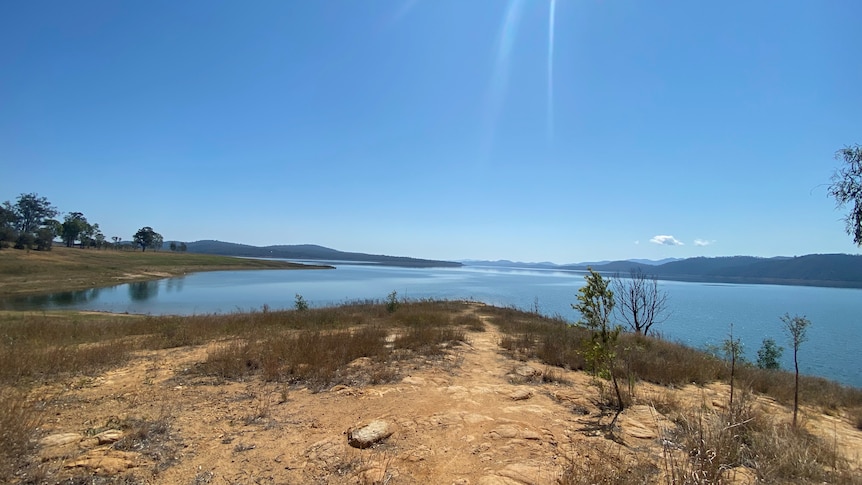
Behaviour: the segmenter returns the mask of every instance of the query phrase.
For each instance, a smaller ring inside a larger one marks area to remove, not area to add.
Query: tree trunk
[[[795,377],[794,404],[793,413],[792,424],[794,428],[797,426],[798,400],[799,388],[799,373],[797,357],[797,352],[794,347],[794,355]]]
[[[616,421],[621,413],[624,409],[624,405],[621,394],[616,377],[616,373],[611,370],[610,372],[612,381],[615,391],[617,399],[618,404],[616,413],[610,424],[610,428],[612,429]]]

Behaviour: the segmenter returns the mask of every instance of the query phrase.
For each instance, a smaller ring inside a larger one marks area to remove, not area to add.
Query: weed
[[[306,300],[299,294],[295,294],[295,300],[294,309],[299,312],[304,312],[308,310],[309,306]]]
[[[40,422],[39,417],[33,408],[32,404],[27,401],[25,392],[12,388],[0,388],[0,481],[4,481],[12,476],[16,468],[21,462],[33,449],[32,436]]]
[[[848,413],[850,420],[851,424],[858,430],[862,430],[862,406],[856,406],[858,407],[851,408]]]
[[[256,444],[238,443],[234,448],[233,452],[239,453],[252,450],[256,448]]]
[[[393,291],[387,295],[386,302],[386,309],[389,314],[393,313],[399,308],[399,303],[397,297],[397,291]]]
[[[600,451],[601,458],[596,459],[592,456],[569,457],[568,462],[557,482],[561,485],[620,485],[653,483],[659,470],[650,460],[648,456],[641,453],[627,453],[611,444],[606,444]]]

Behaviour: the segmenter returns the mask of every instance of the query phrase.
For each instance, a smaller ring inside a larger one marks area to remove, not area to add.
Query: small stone
[[[394,430],[391,424],[384,420],[375,420],[359,428],[353,429],[348,431],[348,444],[355,448],[364,449],[370,447],[376,443],[384,440],[393,434]]]
[[[532,391],[525,389],[518,389],[511,393],[509,396],[511,399],[517,401],[530,399],[533,395]]]
[[[99,446],[100,445],[110,444],[119,441],[123,436],[123,431],[115,429],[110,429],[97,434],[93,437],[98,441]]]
[[[529,378],[534,376],[540,373],[536,369],[528,365],[523,365],[515,369],[515,373],[520,376],[525,378]]]

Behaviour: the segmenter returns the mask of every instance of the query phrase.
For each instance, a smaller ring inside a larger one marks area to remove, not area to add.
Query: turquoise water
[[[153,314],[207,314],[259,309],[265,304],[273,309],[293,307],[295,295],[300,294],[313,306],[324,306],[354,300],[383,299],[393,291],[406,298],[471,299],[497,305],[531,309],[537,301],[541,313],[562,316],[571,322],[578,318],[570,306],[583,282],[583,272],[472,267],[454,268],[404,268],[343,264],[332,270],[298,271],[235,271],[195,273],[185,277],[0,302],[0,309],[45,309],[58,308]],[[779,319],[784,313],[806,315],[813,323],[799,353],[802,372],[825,377],[862,388],[862,353],[858,348],[862,342],[862,289],[848,289],[767,285],[742,285],[661,281],[659,286],[669,294],[670,314],[665,322],[655,327],[665,338],[697,347],[718,344],[726,338],[732,322],[735,336],[741,338],[748,358],[754,360],[763,338],[769,337],[785,348],[789,347]],[[785,351],[783,366],[788,370],[792,365],[790,351]]]

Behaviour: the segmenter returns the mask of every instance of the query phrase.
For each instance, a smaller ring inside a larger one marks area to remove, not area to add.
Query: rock
[[[347,364],[347,367],[353,368],[358,367],[365,367],[369,366],[374,362],[368,357],[360,357]]]
[[[515,481],[521,484],[533,484],[556,483],[552,476],[548,476],[550,472],[543,470],[539,465],[525,464],[512,464],[508,465],[501,470],[497,472],[498,475]]]
[[[359,428],[353,429],[348,431],[348,444],[355,448],[364,449],[373,446],[374,444],[384,440],[392,435],[394,431],[393,427],[388,421],[382,420],[375,420]]]
[[[520,430],[516,427],[512,425],[505,424],[497,427],[489,433],[490,437],[497,439],[509,439],[516,438],[520,436]]]
[[[94,437],[97,441],[99,445],[110,444],[119,441],[123,436],[123,432],[120,430],[114,429],[110,429],[97,434]]]
[[[634,405],[625,410],[621,417],[620,424],[623,432],[637,439],[654,439],[658,437],[658,426],[663,418],[655,409],[650,406],[642,405]]]
[[[341,395],[351,396],[358,395],[362,395],[363,393],[361,390],[355,389],[345,385],[339,384],[340,385],[333,386],[330,390],[330,392],[335,393]]]
[[[59,433],[44,437],[39,441],[39,445],[43,447],[51,447],[60,446],[80,441],[82,437],[77,433]]]
[[[94,474],[109,475],[115,475],[135,466],[140,459],[139,455],[131,452],[125,452],[113,450],[93,450],[75,461],[65,464],[65,468],[83,468]]]
[[[494,418],[484,415],[473,413],[468,413],[463,416],[464,422],[471,424],[476,424],[488,421],[494,421]]]
[[[539,374],[539,371],[534,368],[530,366],[525,364],[516,368],[514,372],[519,376],[526,378],[529,378]]]
[[[434,415],[432,417],[436,422],[439,426],[462,426],[464,421],[463,417],[465,413],[456,411],[447,413]]]
[[[630,421],[624,428],[624,432],[635,438],[642,439],[653,439],[657,438],[657,434],[654,431],[639,423]]]
[[[59,433],[44,437],[39,442],[40,447],[39,454],[42,460],[50,460],[59,458],[75,456],[81,451],[82,437],[79,433]]]
[[[525,389],[518,389],[508,395],[511,399],[517,401],[530,399],[533,395],[532,391]]]

